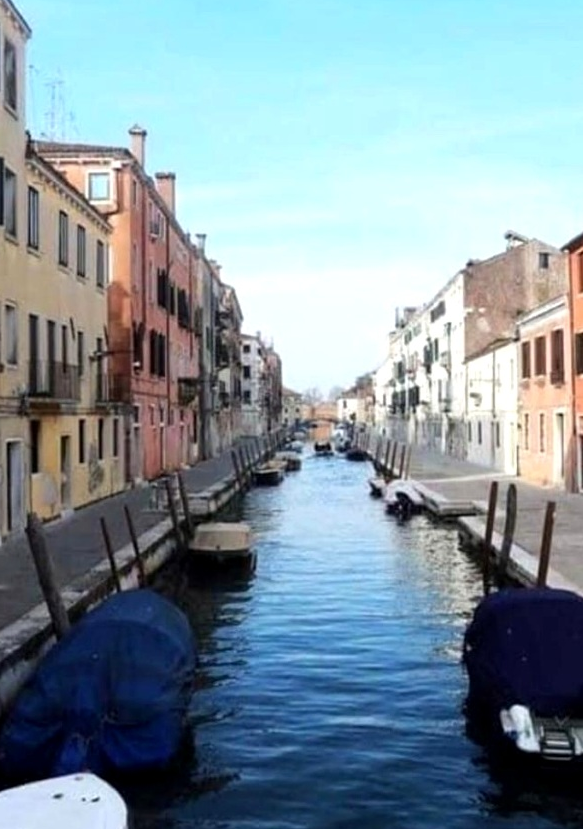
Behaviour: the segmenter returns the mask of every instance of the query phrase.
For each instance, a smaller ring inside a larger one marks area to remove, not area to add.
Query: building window
[[[69,362],[68,343],[68,329],[66,325],[61,325],[61,350],[62,366],[64,371],[66,371]]]
[[[96,282],[97,286],[102,288],[105,287],[106,281],[106,252],[104,243],[99,240],[98,239],[96,247]]]
[[[85,359],[84,333],[81,331],[77,331],[77,357],[78,373],[79,377],[84,377]]]
[[[546,336],[540,336],[535,338],[534,345],[534,375],[538,377],[544,376],[546,373]]]
[[[17,54],[15,45],[6,37],[4,40],[4,58],[3,62],[4,68],[4,102],[7,107],[14,112],[17,112],[18,104],[18,79]]]
[[[136,179],[132,179],[131,186],[131,196],[132,206],[136,207],[138,198],[138,185]]]
[[[482,424],[481,420],[479,420],[477,426],[477,433],[478,445],[482,445]]]
[[[34,187],[28,187],[28,234],[27,241],[28,247],[35,250],[39,250],[39,229],[40,225],[39,206],[39,193]]]
[[[18,315],[17,308],[13,305],[6,304],[5,307],[5,360],[8,366],[18,366]]]
[[[88,197],[89,201],[111,201],[111,178],[109,172],[92,172],[88,174]]]
[[[521,349],[521,375],[522,379],[526,379],[530,378],[531,374],[531,345],[530,341],[522,342]]]
[[[577,255],[578,273],[578,289],[579,293],[583,293],[583,251]]]
[[[243,403],[248,405],[251,404],[251,392],[249,391],[244,391],[243,394]]]
[[[551,383],[558,385],[564,383],[564,334],[563,329],[556,329],[551,332],[551,373],[550,375]]]
[[[575,354],[576,370],[576,374],[579,375],[583,374],[583,332],[575,333]]]
[[[41,435],[41,420],[30,420],[30,468],[31,474],[36,474],[40,472]]]
[[[249,366],[244,366],[243,369],[243,378],[246,379],[250,379],[251,377],[251,367]]]
[[[248,354],[250,353],[251,349],[250,345],[248,344],[244,344],[243,347],[243,353]]]
[[[496,422],[495,425],[495,444],[497,449],[501,449],[501,429],[500,422]]]
[[[545,418],[545,414],[540,412],[539,417],[539,450],[541,453],[545,453],[546,449]]]
[[[539,264],[539,269],[545,270],[549,269],[550,259],[550,254],[547,252],[539,252],[538,256]]]
[[[17,179],[15,174],[9,169],[5,167],[4,170],[4,224],[6,234],[17,239],[18,226],[17,215],[18,215],[17,204]]]
[[[523,439],[523,443],[524,449],[528,451],[530,448],[530,417],[529,413],[524,413],[523,428],[524,432]]]
[[[79,419],[78,424],[78,464],[86,464],[86,419]]]
[[[77,225],[77,275],[81,277],[86,277],[86,229],[81,225]]]
[[[472,441],[472,423],[470,422],[468,422],[468,442],[471,443]]]
[[[119,418],[114,418],[112,422],[112,454],[113,458],[119,458]]]
[[[67,267],[69,263],[69,221],[68,216],[65,212],[61,211],[59,212],[58,235],[58,264],[64,267]]]
[[[98,422],[98,460],[102,461],[104,458],[104,419],[99,417]]]

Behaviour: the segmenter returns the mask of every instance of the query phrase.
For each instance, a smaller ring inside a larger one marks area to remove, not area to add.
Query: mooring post
[[[399,469],[398,480],[402,480],[404,475],[406,455],[407,451],[407,445],[403,443],[401,450]]]
[[[115,559],[115,555],[105,517],[100,517],[100,523],[105,546],[108,559],[116,592],[121,592],[122,588],[118,570]]]
[[[59,591],[52,560],[49,553],[42,524],[36,513],[29,513],[27,518],[26,533],[38,576],[40,585],[53,625],[56,638],[60,639],[70,630],[70,621]]]
[[[389,467],[392,445],[391,439],[388,439],[387,443],[385,456],[384,461],[384,466],[383,473],[386,480],[389,476]]]
[[[189,500],[186,485],[181,471],[177,471],[177,476],[179,489],[184,515],[184,523],[186,535],[188,539],[194,539],[194,528],[190,511]]]
[[[238,449],[239,461],[241,470],[242,484],[243,489],[247,489],[249,486],[249,475],[247,465],[247,458],[246,460],[244,449],[241,444]]]
[[[253,461],[249,445],[246,443],[244,446],[244,451],[246,459],[247,479],[248,477],[249,487],[251,484],[251,480],[253,472]]]
[[[409,480],[411,464],[412,456],[412,447],[411,443],[407,447],[407,451],[405,465],[404,478]]]
[[[556,507],[556,503],[552,501],[548,501],[546,507],[545,516],[541,541],[538,572],[536,586],[541,587],[546,587],[550,559]]]
[[[488,595],[491,584],[491,563],[492,541],[498,497],[498,481],[492,481],[490,486],[485,534],[483,544],[483,580],[484,594]]]
[[[231,457],[233,468],[234,468],[235,476],[239,488],[242,488],[242,483],[240,465],[239,459],[236,450],[232,449],[231,452]]]
[[[174,492],[170,476],[168,476],[165,481],[169,510],[177,543],[178,548],[182,553],[186,548],[186,547],[180,525],[178,513],[174,496]]]
[[[502,543],[500,552],[499,569],[501,576],[506,577],[515,528],[517,513],[517,491],[515,483],[510,483],[508,487],[506,506],[506,517]]]
[[[138,573],[138,585],[143,588],[146,584],[146,576],[144,564],[141,552],[139,548],[139,543],[132,516],[128,506],[124,504],[124,511],[132,544],[134,551]]]
[[[393,445],[392,453],[390,463],[390,467],[388,471],[389,475],[391,479],[395,477],[394,470],[396,465],[396,461],[399,443],[396,440]]]

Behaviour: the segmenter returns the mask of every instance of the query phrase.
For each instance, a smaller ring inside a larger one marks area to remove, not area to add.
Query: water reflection
[[[541,783],[494,765],[482,747],[468,738],[463,708],[467,684],[460,661],[463,630],[481,594],[481,578],[475,564],[458,549],[456,529],[437,527],[421,516],[401,525],[383,513],[383,504],[368,498],[368,467],[337,459],[306,458],[302,471],[288,477],[280,488],[254,490],[234,516],[250,522],[256,534],[258,559],[256,572],[245,578],[171,582],[174,594],[191,619],[200,646],[200,670],[191,710],[195,747],[180,783],[169,787],[158,806],[151,806],[151,793],[131,795],[139,827],[304,828],[367,826],[451,827],[507,826],[510,816],[513,827],[571,826],[581,822],[581,800],[568,789],[558,793],[545,777]]]

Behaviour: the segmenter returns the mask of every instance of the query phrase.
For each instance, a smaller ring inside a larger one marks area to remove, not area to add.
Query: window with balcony
[[[521,344],[521,375],[522,379],[527,379],[531,377],[531,345],[530,341],[526,341]]]

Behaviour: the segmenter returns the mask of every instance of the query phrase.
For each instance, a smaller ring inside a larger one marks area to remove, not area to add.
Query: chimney
[[[176,177],[175,173],[165,172],[167,173],[161,172],[155,174],[156,188],[158,192],[173,215],[176,213]]]
[[[202,255],[204,256],[205,252],[206,234],[196,234],[197,244],[198,247]]]
[[[129,131],[131,139],[130,149],[132,153],[141,166],[145,169],[145,150],[147,131],[136,124]]]

